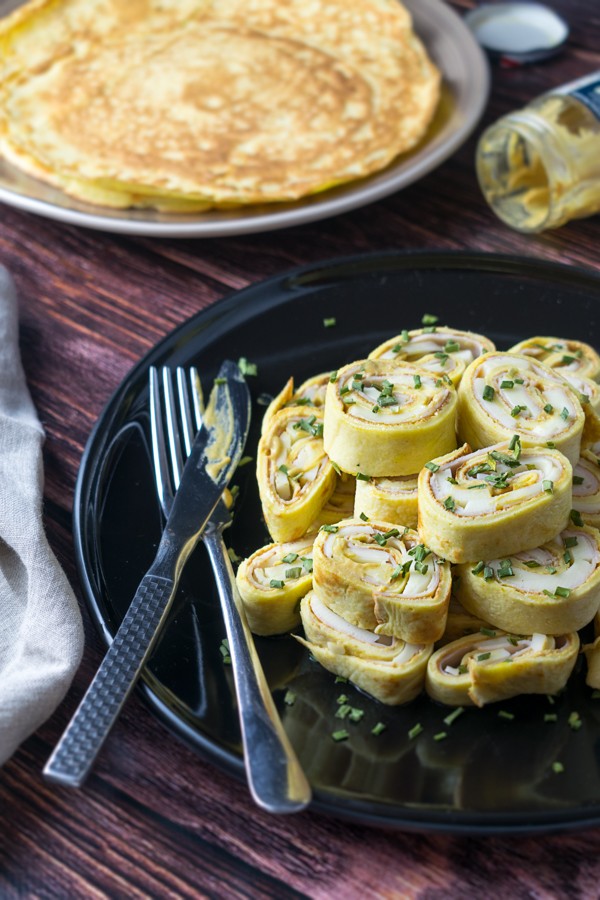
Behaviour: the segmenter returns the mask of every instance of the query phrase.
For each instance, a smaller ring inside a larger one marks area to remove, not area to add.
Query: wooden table
[[[128,703],[86,787],[77,793],[45,785],[39,773],[101,659],[103,648],[84,608],[87,642],[83,661],[70,693],[55,715],[21,747],[0,773],[0,895],[4,897],[340,897],[427,897],[568,898],[598,896],[600,830],[540,837],[482,838],[392,832],[336,821],[309,811],[292,818],[270,817],[253,807],[246,788],[204,761],[165,730],[135,694]],[[491,100],[480,127],[453,158],[415,185],[380,202],[333,219],[269,234],[201,240],[142,239],[79,229],[2,206],[0,214],[0,261],[11,269],[19,289],[22,320],[22,354],[32,394],[45,428],[46,522],[52,545],[77,590],[71,527],[73,490],[83,447],[104,404],[134,363],[178,323],[237,289],[297,265],[352,253],[391,248],[473,249],[530,256],[599,270],[600,219],[572,223],[560,230],[532,237],[512,232],[493,217],[478,190],[473,167],[474,144],[482,126],[555,85],[600,68],[600,21],[596,0],[555,0],[550,4],[569,20],[573,30],[566,50],[557,58],[525,68],[494,68]],[[473,4],[466,1],[453,4],[460,12]]]

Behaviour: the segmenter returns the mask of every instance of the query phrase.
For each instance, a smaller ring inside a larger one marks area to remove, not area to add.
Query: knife
[[[75,788],[82,785],[152,650],[173,600],[183,568],[240,460],[250,423],[250,398],[247,386],[237,365],[226,361],[219,372],[209,403],[211,415],[203,420],[183,470],[182,477],[153,562],[140,584],[128,610],[93,680],[45,767],[43,774],[48,781]]]

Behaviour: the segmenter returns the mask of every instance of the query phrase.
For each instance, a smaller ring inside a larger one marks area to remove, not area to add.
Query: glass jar
[[[497,215],[510,226],[522,232],[537,232],[562,225],[570,219],[589,216],[600,211],[600,71],[543,95],[524,108],[502,118],[483,133],[478,143],[476,154],[477,176],[486,200]]]

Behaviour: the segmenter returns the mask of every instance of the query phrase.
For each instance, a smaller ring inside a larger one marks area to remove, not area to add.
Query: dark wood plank
[[[102,645],[84,608],[87,642],[83,663],[65,703],[0,771],[0,803],[3,825],[0,841],[0,896],[5,897],[210,897],[421,898],[425,900],[494,895],[501,899],[598,897],[600,829],[540,838],[481,839],[401,833],[336,821],[310,812],[284,820],[266,816],[252,805],[246,787],[203,760],[166,732],[137,696],[131,698],[86,787],[74,793],[45,785],[41,768],[100,661]],[[143,239],[74,228],[2,206],[0,216],[0,260],[13,272],[20,293],[22,353],[31,390],[46,430],[46,519],[49,538],[72,583],[78,589],[70,527],[74,485],[84,444],[107,399],[136,361],[176,325],[235,290],[294,266],[334,257],[389,248],[471,249],[554,260],[599,271],[600,218],[573,223],[555,232],[530,237],[510,231],[491,214],[478,189],[473,164],[476,139],[485,125],[551,87],[600,67],[600,10],[595,0],[555,0],[551,5],[571,22],[572,34],[566,50],[556,58],[528,68],[494,68],[491,99],[480,126],[455,156],[418,183],[375,204],[335,218],[273,233],[202,240]],[[463,0],[452,5],[461,12],[474,4]]]

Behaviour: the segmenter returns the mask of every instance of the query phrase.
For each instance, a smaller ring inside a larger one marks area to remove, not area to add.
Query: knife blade
[[[130,606],[96,674],[43,771],[46,780],[77,788],[83,783],[153,648],[173,600],[183,568],[239,462],[247,435],[250,421],[250,394],[238,366],[226,360],[217,376],[202,425],[197,434],[182,473],[181,480],[152,565],[140,583]]]

